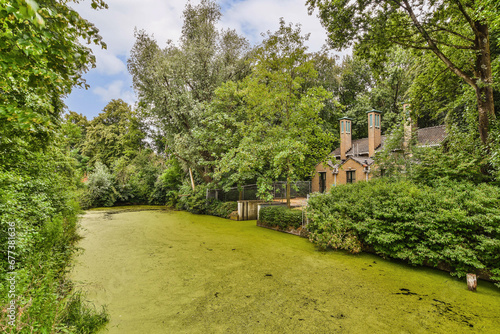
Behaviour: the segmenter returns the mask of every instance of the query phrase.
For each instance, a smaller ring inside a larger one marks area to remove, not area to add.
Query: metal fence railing
[[[215,199],[226,202],[228,201],[249,200],[258,200],[257,191],[257,184],[252,184],[250,185],[246,185],[239,188],[237,187],[231,188],[227,191],[220,189],[207,190],[206,199]],[[291,184],[290,192],[291,198],[304,198],[311,193],[311,181],[298,181]],[[271,192],[272,190],[273,199],[282,200],[286,199],[286,182],[282,181],[273,183]]]
[[[298,181],[292,183],[290,189],[290,198],[303,198],[307,197],[307,195],[311,193],[311,181]],[[286,182],[282,181],[274,182],[273,186],[274,198],[277,199],[286,199]]]

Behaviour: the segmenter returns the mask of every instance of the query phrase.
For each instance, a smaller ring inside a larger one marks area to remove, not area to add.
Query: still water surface
[[[445,273],[430,269],[413,267],[367,254],[355,256],[340,252],[319,252],[306,239],[258,227],[254,221],[235,222],[215,217],[163,210],[133,211],[139,209],[130,207],[87,211],[81,222],[83,238],[78,245],[84,250],[76,259],[72,277],[79,288],[87,292],[87,298],[98,306],[106,305],[111,318],[105,333],[500,333],[500,289],[480,280],[477,293],[468,292],[464,281],[457,280]]]

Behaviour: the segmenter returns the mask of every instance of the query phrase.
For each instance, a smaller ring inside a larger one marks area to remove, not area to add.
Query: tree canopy
[[[55,0],[23,1],[1,0],[0,14],[0,97],[0,151],[14,138],[20,136],[26,139],[34,139],[39,146],[53,132],[64,107],[62,97],[70,93],[74,86],[86,86],[81,74],[95,65],[95,59],[89,48],[81,43],[82,40],[105,47],[95,26],[83,18],[68,5],[69,1]],[[108,7],[102,0],[92,0],[91,4],[95,9]]]
[[[490,1],[478,0],[463,1],[457,0],[389,0],[385,1],[363,0],[350,1],[346,0],[308,0],[307,2],[311,14],[317,7],[322,24],[327,28],[331,46],[340,48],[356,45],[360,52],[383,58],[390,46],[395,44],[414,49],[424,53],[431,53],[445,65],[447,69],[463,80],[474,89],[476,96],[479,134],[483,143],[487,144],[491,121],[495,120],[493,92],[496,83],[492,74],[491,41],[491,32],[498,29],[498,6],[486,7]]]
[[[326,100],[332,97],[322,86],[307,86],[317,75],[311,55],[304,44],[309,36],[302,36],[299,26],[294,27],[281,20],[279,29],[273,33],[269,32],[261,46],[256,49],[252,72],[242,83],[242,88],[246,117],[245,121],[239,123],[238,130],[242,135],[238,146],[228,152],[220,162],[220,171],[230,174],[229,178],[238,183],[247,178],[258,177],[260,195],[267,192],[266,185],[282,177],[287,180],[287,202],[290,206],[290,182],[310,176],[316,164],[329,153],[333,138],[332,134],[322,128],[320,114]]]
[[[128,61],[128,68],[133,77],[134,87],[139,96],[139,105],[142,111],[149,116],[163,138],[164,145],[189,167],[197,169],[206,181],[210,180],[210,169],[197,163],[200,160],[211,160],[210,152],[198,149],[199,144],[192,135],[194,130],[200,124],[207,105],[213,98],[216,87],[229,80],[238,80],[248,72],[248,67],[244,60],[249,44],[233,30],[217,30],[216,25],[221,16],[220,7],[214,1],[203,0],[197,5],[187,4],[183,14],[184,20],[179,46],[170,41],[164,49],[160,48],[154,39],[142,31],[136,32],[136,41]]]
[[[136,114],[127,103],[122,100],[111,100],[106,106],[100,114],[88,123],[86,130],[86,137],[81,145],[82,153],[90,158],[89,164],[93,164],[98,161],[111,167],[115,160],[123,156],[127,156],[131,158],[135,157],[144,146],[145,133],[142,129],[142,126]]]

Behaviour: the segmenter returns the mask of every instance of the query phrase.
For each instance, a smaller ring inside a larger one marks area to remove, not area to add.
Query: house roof
[[[364,167],[366,167],[371,165],[375,162],[374,161],[372,158],[356,156],[350,156],[345,160],[337,164],[333,164],[333,162],[331,161],[327,161],[327,163],[333,170],[337,169],[342,165],[345,163],[350,159],[351,159],[358,163]]]
[[[446,136],[445,125],[441,125],[439,126],[430,127],[426,128],[418,129],[417,132],[418,143],[422,146],[433,146],[440,145]]]
[[[352,143],[351,149],[350,149],[346,152],[346,156],[348,157],[355,156],[368,156],[369,152],[369,145],[368,138],[363,138],[361,139],[353,140]],[[381,136],[381,145],[380,145],[376,148],[376,152],[383,148],[385,140],[386,140],[386,136]],[[339,159],[340,157],[340,147],[336,148],[331,154],[332,155]]]
[[[433,146],[440,145],[446,136],[446,132],[445,125],[431,127],[418,129],[416,132],[417,139],[420,146]],[[353,140],[351,148],[346,153],[347,158],[351,157],[355,158],[359,158],[363,160],[368,157],[369,151],[369,147],[368,138],[363,138],[361,139]],[[340,159],[340,146],[329,154],[337,159]],[[375,150],[376,152],[382,150],[387,136],[381,136],[381,144]],[[328,165],[329,165],[333,168],[335,165],[330,161],[328,161]]]

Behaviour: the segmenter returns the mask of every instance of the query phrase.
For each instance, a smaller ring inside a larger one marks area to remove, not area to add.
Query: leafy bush
[[[285,229],[289,227],[297,228],[302,225],[302,211],[298,210],[291,210],[286,207],[282,206],[268,206],[260,209],[259,218],[260,222],[270,226],[276,226],[282,229]]]
[[[193,191],[188,180],[180,187],[179,194],[180,198],[177,207],[179,209],[185,210],[192,213],[199,214],[206,214],[208,210],[209,204],[206,198],[207,185],[197,185]]]
[[[16,272],[16,328],[8,326],[7,312],[0,312],[0,332],[18,333],[79,332],[79,328],[85,327],[88,332],[95,331],[104,324],[106,317],[105,312],[96,312],[84,304],[76,308],[76,304],[69,302],[78,295],[72,289],[72,284],[64,277],[71,258],[75,251],[75,243],[78,239],[77,230],[77,215],[80,209],[72,194],[78,179],[66,168],[70,166],[63,163],[65,158],[57,147],[51,147],[45,152],[27,152],[18,168],[5,169],[0,165],[0,231],[0,244],[2,249],[7,250],[9,243],[7,232],[9,228],[15,228],[15,269],[11,268],[6,255],[1,262],[0,280],[5,283],[11,276],[8,272]],[[8,284],[0,284],[0,303],[4,311],[10,303]],[[105,319],[98,323],[90,320],[95,318]],[[71,318],[65,316],[72,313]]]
[[[119,195],[116,203],[139,204],[165,204],[165,201],[155,198],[155,192],[158,180],[164,171],[163,158],[155,154],[150,150],[143,150],[132,159],[123,156],[116,160],[113,166],[113,173],[116,181],[116,185]],[[179,182],[180,182],[181,175],[179,173]]]
[[[210,202],[209,207],[207,211],[208,214],[224,218],[229,218],[229,216],[232,212],[237,210],[238,208],[238,203],[236,202],[224,202],[216,200],[214,200]]]
[[[166,204],[173,207],[177,204],[178,198],[178,192],[182,183],[182,179],[183,173],[181,168],[179,164],[176,159],[172,159],[168,162],[170,166],[158,177],[156,181],[152,192],[149,197],[150,203],[155,204]]]
[[[115,188],[113,175],[110,172],[106,165],[105,165],[100,162],[96,162],[94,170],[88,177],[87,190],[83,195],[85,199],[84,204],[85,208],[90,207],[101,207],[99,206],[107,207],[111,206],[115,203],[118,196],[119,195]]]
[[[207,200],[206,197],[208,186],[204,185],[197,185],[194,191],[187,180],[180,188],[179,192],[180,196],[176,208],[180,210],[184,210],[196,214],[205,214],[228,218],[231,212],[237,210],[237,202],[224,202],[216,200]]]
[[[405,260],[413,264],[429,264],[435,266],[443,264],[451,268],[453,274],[462,277],[468,272],[489,272],[494,280],[500,280],[500,188],[490,185],[447,181],[430,186],[404,181],[392,181],[387,178],[331,188],[331,193],[314,195],[309,201],[308,214],[309,222],[310,240],[323,248],[337,248],[357,252],[362,245],[371,248],[380,255]]]

